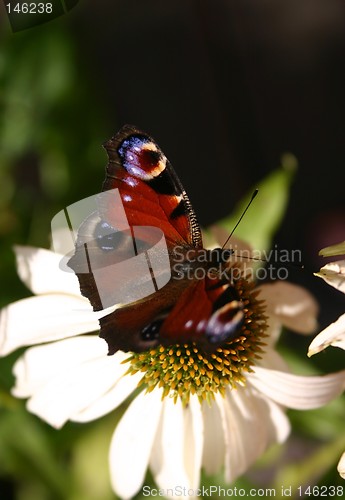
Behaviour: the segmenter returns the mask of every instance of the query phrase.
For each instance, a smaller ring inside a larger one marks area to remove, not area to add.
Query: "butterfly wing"
[[[78,230],[75,255],[71,258],[68,265],[74,270],[78,277],[82,294],[88,298],[96,311],[114,304],[134,302],[141,297],[134,292],[138,282],[138,275],[141,271],[137,266],[140,258],[159,242],[159,230],[164,237],[169,255],[173,254],[176,248],[202,248],[201,232],[189,200],[176,174],[162,151],[151,137],[132,126],[126,125],[111,139],[104,144],[109,159],[102,193],[97,198],[97,209],[87,217]],[[146,296],[156,291],[160,286],[153,286],[151,276],[147,276],[140,282]],[[164,269],[158,271],[158,280],[162,285],[166,280],[166,273]],[[121,264],[122,270],[115,275],[110,271],[115,264]],[[163,262],[162,251],[154,260]],[[128,285],[124,291],[122,283],[125,279]],[[114,287],[119,288],[119,294],[114,293]]]
[[[109,348],[109,354],[115,353],[118,349],[138,351],[146,350],[159,344],[168,345],[189,343],[193,342],[206,351],[214,351],[221,343],[236,336],[244,319],[243,304],[233,286],[228,282],[215,277],[192,281],[186,286],[178,288],[180,282],[173,282],[172,288],[167,291],[163,289],[147,300],[117,310],[100,320],[101,328],[100,336],[107,341]]]
[[[109,158],[106,173],[106,178],[103,185],[103,191],[119,189],[130,226],[153,226],[163,230],[168,246],[174,246],[179,244],[202,248],[202,241],[200,228],[188,197],[183,187],[171,165],[162,151],[151,137],[132,126],[126,125],[111,139],[104,144]],[[111,226],[116,227],[116,214],[110,202],[100,208],[101,215]]]

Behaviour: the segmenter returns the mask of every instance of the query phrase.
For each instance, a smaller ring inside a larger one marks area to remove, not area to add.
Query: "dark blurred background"
[[[102,182],[105,157],[100,144],[125,123],[132,123],[152,134],[168,155],[190,196],[201,223],[205,226],[230,213],[234,205],[252,185],[279,165],[282,153],[291,152],[296,156],[299,166],[285,220],[276,238],[280,248],[301,248],[307,269],[317,270],[323,262],[317,255],[319,248],[345,239],[344,193],[345,179],[344,119],[345,115],[345,3],[341,0],[263,0],[234,0],[145,1],[133,0],[92,2],[83,0],[66,15],[46,24],[12,34],[2,5],[1,64],[1,151],[4,200],[0,228],[3,236],[19,243],[44,244],[49,232],[47,222],[61,206],[93,193]]]
[[[1,3],[0,68],[0,232],[3,242],[0,258],[2,282],[1,305],[29,294],[17,279],[11,249],[12,244],[49,245],[50,219],[62,208],[99,190],[103,181],[106,156],[100,145],[126,123],[132,123],[154,136],[174,166],[190,197],[201,224],[206,226],[228,215],[240,199],[260,180],[279,166],[284,152],[292,153],[300,164],[292,187],[288,210],[274,241],[280,249],[302,249],[305,271],[291,269],[291,280],[306,285],[318,298],[321,304],[320,327],[324,327],[344,312],[344,296],[311,275],[327,261],[317,256],[320,248],[345,240],[345,2],[341,0],[125,0],[101,1],[81,0],[69,13],[46,24],[12,34],[4,7]],[[321,370],[343,368],[343,351],[334,350],[310,361]],[[304,354],[310,341],[293,335],[285,340],[288,347],[301,346]]]

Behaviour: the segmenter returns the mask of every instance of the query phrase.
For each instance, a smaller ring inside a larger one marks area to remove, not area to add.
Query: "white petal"
[[[338,320],[330,325],[316,336],[309,346],[308,355],[309,357],[325,349],[330,345],[334,346],[339,347],[345,350],[345,314],[344,314],[338,318]]]
[[[268,444],[281,443],[285,441],[289,435],[291,429],[290,422],[283,409],[279,405],[272,401],[266,398],[264,398],[269,408],[269,416],[266,420],[266,424],[268,427],[268,434],[269,440]]]
[[[261,355],[261,359],[256,360],[256,365],[273,370],[283,371],[290,372],[288,365],[280,354],[275,350],[266,346],[264,351]]]
[[[225,477],[228,482],[232,481],[247,470],[252,464],[264,451],[268,444],[268,432],[267,428],[268,410],[264,400],[254,397],[248,389],[228,390],[224,402],[225,434],[225,447],[226,451],[225,462]]]
[[[285,371],[289,371],[288,366],[284,359],[282,357],[275,349],[276,342],[278,341],[282,328],[281,323],[276,319],[271,316],[268,321],[268,327],[266,331],[267,337],[264,338],[263,341],[265,343],[264,352],[260,354],[261,358],[257,360],[257,364],[268,368],[273,369]]]
[[[158,430],[153,447],[150,463],[151,470],[158,487],[165,490],[165,496],[169,497],[173,497],[172,492],[177,485],[184,490],[185,494],[180,493],[180,498],[194,498],[194,496],[190,496],[188,492],[193,491],[199,486],[202,457],[203,441],[203,424],[200,404],[197,397],[193,396],[190,400],[188,405],[185,409],[179,399],[175,404],[171,398],[165,398],[163,402],[163,413],[159,425]]]
[[[188,483],[188,478],[182,462],[183,458],[184,422],[183,407],[179,398],[176,403],[170,398],[164,398],[162,415],[159,424],[151,456],[150,465],[155,481],[160,488],[173,488],[177,483],[185,487]]]
[[[319,273],[315,273],[315,275],[323,279],[330,285],[342,292],[345,293],[345,260],[337,261],[338,262],[329,263],[320,269]]]
[[[224,430],[223,421],[224,423],[223,412],[224,399],[218,394],[215,400],[210,407],[205,401],[202,406],[202,410],[204,421],[204,445],[203,458],[202,462],[206,473],[210,475],[218,473],[224,463],[225,453]]]
[[[322,406],[341,394],[345,385],[345,370],[330,375],[318,376],[300,376],[273,370],[266,369],[262,367],[254,366],[254,373],[250,373],[247,377],[248,382],[260,392],[274,401],[287,407],[302,410],[317,408]]]
[[[69,366],[64,367],[64,358],[60,359],[60,372],[40,383],[37,379],[37,372],[32,377],[28,376],[28,385],[36,386],[33,394],[27,404],[28,410],[39,416],[55,427],[59,428],[72,416],[88,407],[113,387],[119,377],[117,372],[118,364],[114,358],[106,355],[103,346],[96,349],[95,341],[88,343],[81,360],[76,354],[77,362],[73,364],[69,359]],[[21,388],[18,384],[15,392],[20,393]],[[24,370],[19,364],[16,371]],[[88,340],[87,336],[78,340]],[[124,366],[120,365],[120,374]]]
[[[12,391],[16,397],[28,397],[34,394],[52,378],[78,365],[88,361],[90,358],[103,356],[106,357],[107,353],[107,347],[105,342],[97,336],[91,334],[90,336],[78,337],[63,340],[52,343],[34,347],[27,349],[23,355],[16,362],[13,369],[13,372],[16,378],[16,383]]]
[[[147,467],[162,408],[161,396],[162,394],[160,390],[155,390],[148,394],[141,393],[136,397],[130,405],[117,426],[111,442],[110,451],[110,468],[111,480],[114,491],[123,499],[128,499],[135,495],[139,490],[144,480]]]
[[[262,454],[271,443],[282,442],[289,436],[290,426],[288,419],[281,408],[276,404],[264,397],[260,397],[248,387],[239,389],[227,390],[225,399],[218,401],[223,421],[225,454],[225,477],[227,481],[232,481],[245,472]]]
[[[338,464],[337,469],[340,475],[344,480],[345,478],[345,452],[344,452]]]
[[[90,404],[87,408],[77,412],[76,414],[71,415],[70,420],[78,422],[87,422],[98,418],[108,413],[119,406],[137,388],[138,384],[142,377],[141,372],[133,375],[121,376],[112,388]],[[128,367],[124,365],[126,371]],[[114,357],[118,354],[117,352]]]
[[[37,295],[48,293],[63,293],[81,296],[78,280],[76,276],[73,272],[66,272],[60,269],[59,265],[63,256],[49,250],[31,247],[15,246],[14,248],[16,255],[18,273],[21,279],[32,292]]]
[[[269,316],[273,315],[279,322],[287,327],[300,333],[308,334],[313,332],[317,326],[316,315],[317,317],[318,307],[317,303],[310,293],[301,287],[285,281],[278,281],[272,284],[265,284],[258,287],[261,291],[258,299],[265,299],[267,306],[267,312]]]
[[[282,328],[282,324],[277,318],[272,315],[268,318],[267,322],[268,326],[266,332],[267,336],[264,340],[265,344],[272,348],[274,348],[281,334]],[[260,294],[259,299],[261,296]]]
[[[204,440],[204,426],[200,403],[196,396],[191,396],[188,406],[185,409],[185,422],[184,457],[184,462],[187,475],[189,479],[189,485],[192,490],[196,490],[200,483],[200,476],[202,463],[202,459]]]
[[[153,447],[150,463],[150,467],[155,481],[158,487],[165,490],[173,490],[178,485],[189,490],[191,486],[185,462],[185,446],[186,434],[185,419],[187,410],[183,408],[180,398],[176,403],[170,398],[163,399],[163,411]],[[165,496],[171,497],[167,491]]]
[[[99,330],[99,326],[97,316],[86,299],[60,294],[51,294],[27,298],[11,304],[0,311],[0,354],[5,355],[23,346],[56,340],[80,334]]]
[[[56,428],[62,427],[75,413],[80,411],[92,404],[94,400],[99,398],[101,394],[109,390],[110,386],[113,385],[111,360],[108,358],[103,358],[92,362],[88,362],[86,366],[82,366],[77,369],[71,371],[63,377],[52,380],[38,392],[29,399],[27,404],[27,408],[30,412],[35,414]],[[97,374],[96,378],[94,372]]]

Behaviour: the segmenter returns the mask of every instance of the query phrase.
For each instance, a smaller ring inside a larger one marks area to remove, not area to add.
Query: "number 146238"
[[[341,485],[336,486],[332,485],[326,486],[327,485],[321,486],[314,485],[316,486],[308,486],[304,487],[300,486],[297,489],[300,497],[339,497],[343,498],[344,494],[344,487]]]
[[[42,14],[44,13],[51,14],[53,7],[52,3],[41,3],[43,2],[37,3],[32,2],[28,3],[16,3],[15,5],[11,5],[11,3],[6,4],[7,9],[9,14],[13,13],[22,14]]]

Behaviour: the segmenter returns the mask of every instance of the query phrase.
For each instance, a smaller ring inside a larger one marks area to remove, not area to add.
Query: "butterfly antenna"
[[[241,221],[249,208],[254,199],[257,195],[258,193],[258,189],[255,189],[251,197],[251,198],[236,224],[224,244],[223,243],[222,250],[226,246]],[[302,270],[304,269],[304,265],[303,264],[299,264],[293,263],[292,262],[287,265],[296,269]],[[268,260],[255,257],[250,257],[246,256],[242,258],[244,258],[255,261],[268,262]],[[240,253],[238,257],[241,257]]]
[[[225,242],[222,247],[223,250],[231,238],[235,231],[238,226],[246,213],[254,199],[257,195],[258,193],[258,189],[255,189],[251,197],[251,198],[239,219],[231,232],[229,236]]]

